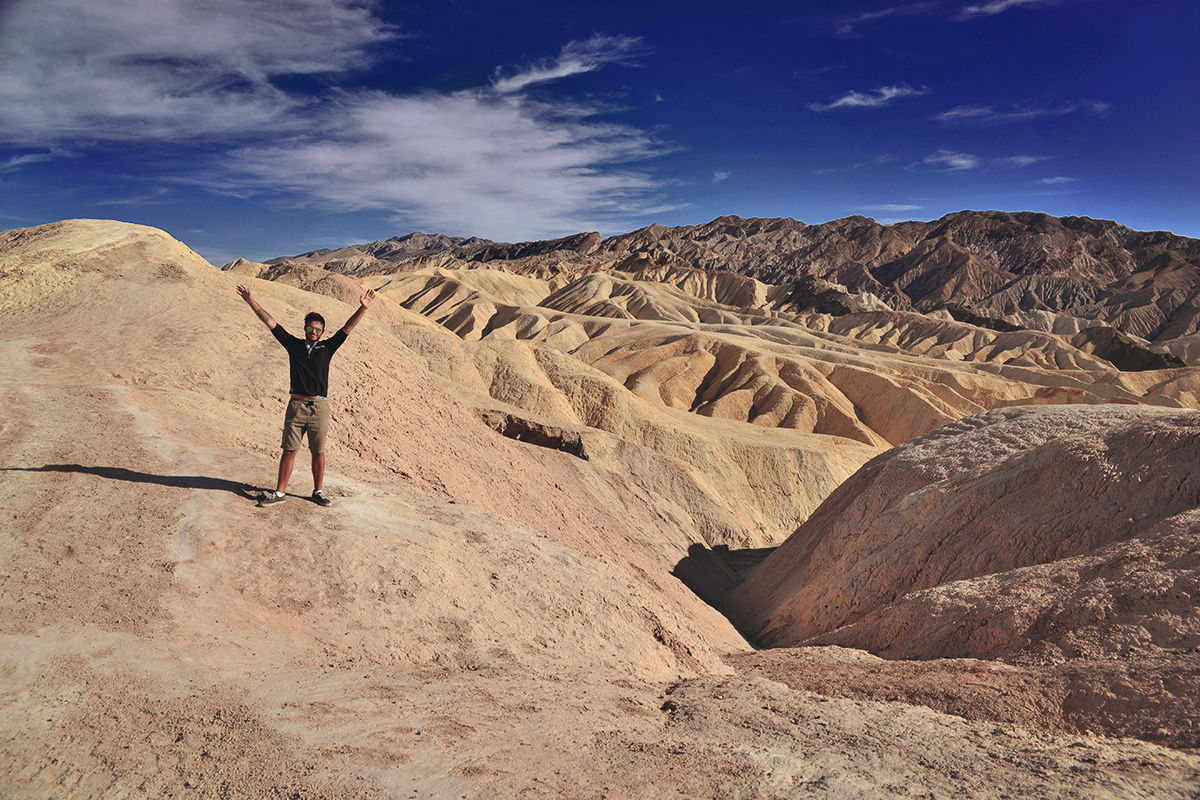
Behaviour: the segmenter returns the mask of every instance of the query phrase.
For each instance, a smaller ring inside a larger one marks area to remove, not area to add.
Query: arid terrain
[[[218,269],[159,229],[81,219],[0,233],[0,517],[5,521],[0,558],[0,795],[16,798],[883,798],[1194,798],[1200,796],[1200,573],[1200,242],[1081,218],[965,212],[934,222],[883,226],[860,217],[812,227],[790,220],[720,219],[706,225],[518,244],[420,235]],[[370,287],[379,297],[333,361],[327,509],[313,504],[306,456],[298,459],[286,503],[259,509],[254,496],[274,481],[287,383],[287,356],[234,290],[240,282],[292,333],[310,309],[338,328]]]

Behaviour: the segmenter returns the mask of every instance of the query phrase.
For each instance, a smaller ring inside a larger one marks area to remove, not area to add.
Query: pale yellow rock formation
[[[1167,649],[1200,645],[1200,630],[1189,610],[1200,598],[1200,528],[1190,511],[1200,500],[1200,482],[1190,464],[1200,437],[1200,412],[1123,406],[996,410],[951,423],[874,459],[841,488],[730,596],[730,612],[764,644],[785,646],[807,641],[859,647],[903,657],[1011,655],[1028,648],[1076,657],[1113,657],[1136,643]]]
[[[779,542],[836,486],[887,442],[853,421],[854,408],[842,399],[838,410],[822,390],[814,390],[815,401],[793,391],[783,380],[768,385],[748,369],[743,390],[714,397],[712,408],[699,408],[700,415],[729,420],[732,424],[697,423],[692,404],[716,358],[692,358],[697,349],[682,341],[673,355],[654,349],[638,354],[646,329],[639,326],[634,344],[626,346],[627,324],[619,320],[608,322],[583,315],[555,313],[530,304],[540,291],[550,295],[548,284],[492,270],[413,272],[364,279],[365,285],[378,285],[381,295],[418,309],[462,335],[490,397],[534,413],[586,426],[589,457],[606,468],[637,475],[640,482],[676,502],[691,516],[707,543],[757,547]],[[785,379],[806,384],[825,380],[817,373],[804,377],[804,366],[785,370]],[[630,377],[635,362],[644,355],[649,373]],[[586,286],[609,277],[588,276],[567,288]],[[738,424],[753,421],[757,427],[781,428],[770,435]],[[678,340],[677,329],[663,327],[658,335]],[[737,370],[741,349],[731,349],[732,368]],[[683,370],[687,375],[670,375],[662,387],[657,378]],[[615,363],[619,353],[628,353],[624,364]],[[486,330],[486,340],[474,341]]]
[[[669,286],[634,280],[622,273],[590,273],[546,294],[535,306],[533,295],[500,297],[474,285],[479,269],[452,273],[409,273],[391,280],[399,302],[437,320],[463,338],[513,338],[551,343],[577,355],[584,340],[604,338],[620,330],[630,348],[631,331],[644,331],[652,341],[670,328],[676,337],[721,335],[737,349],[756,350],[774,345],[791,359],[804,358],[825,375],[836,365],[852,362],[864,370],[911,382],[910,373],[925,376],[941,371],[945,376],[934,383],[994,383],[989,377],[966,378],[962,375],[998,376],[1008,387],[970,400],[965,413],[1012,403],[1059,402],[1107,402],[1114,399],[1142,400],[1143,391],[1133,390],[1129,378],[1101,358],[1074,347],[1062,336],[1032,331],[1000,333],[947,319],[917,314],[875,312],[834,317],[823,314],[799,316],[726,305],[677,289],[689,285],[704,293],[707,283],[683,280]],[[1146,402],[1191,406],[1187,388],[1178,399],[1166,389],[1152,391]],[[1170,382],[1195,383],[1194,371],[1171,370]],[[880,360],[879,354],[918,356],[915,360]],[[734,402],[735,420],[751,407],[743,402]],[[660,270],[656,274],[668,275],[701,272]],[[661,357],[643,360],[664,362],[675,356],[664,352]],[[884,435],[892,444],[904,440]],[[785,413],[775,415],[778,420],[790,419]],[[744,380],[729,384],[743,389]],[[944,415],[940,421],[963,414]],[[676,396],[669,386],[666,397]]]
[[[1195,365],[1200,364],[1200,334],[1192,334],[1187,336],[1176,338],[1163,343],[1151,346],[1154,351],[1167,353],[1182,359],[1189,365]]]
[[[832,333],[868,343],[889,345],[907,353],[956,361],[983,362],[1035,367],[1051,370],[1112,371],[1111,363],[1072,347],[1057,336],[1031,331],[1001,333],[950,320],[935,320],[923,315],[888,311],[843,316],[831,319],[825,329]]]
[[[1033,332],[1002,334],[949,320],[893,312],[789,319],[739,309],[680,290],[679,285],[726,300],[751,286],[745,278],[731,274],[724,282],[703,271],[658,270],[658,274],[678,282],[668,287],[631,279],[631,273],[589,273],[554,290],[551,284],[487,269],[402,272],[362,279],[384,295],[439,322],[465,339],[490,397],[528,411],[612,434],[632,448],[622,450],[596,432],[589,453],[631,453],[627,462],[604,461],[606,468],[634,473],[688,511],[710,545],[759,546],[779,542],[791,532],[785,525],[806,519],[829,490],[879,448],[901,443],[949,421],[987,409],[1019,404],[1137,402],[1185,405],[1194,402],[1197,372],[1123,373],[1051,335]],[[749,450],[737,443],[740,422],[777,431]],[[763,474],[793,461],[804,467],[785,470],[787,479],[764,481]],[[729,421],[722,429],[706,424],[692,434],[694,415]],[[705,447],[688,447],[681,458],[677,442],[692,436],[706,441]],[[720,474],[719,490],[697,476]],[[671,477],[655,480],[662,469]]]

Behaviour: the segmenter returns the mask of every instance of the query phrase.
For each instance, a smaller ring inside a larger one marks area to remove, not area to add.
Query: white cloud
[[[39,144],[68,140],[193,140],[301,125],[301,118],[290,115],[306,101],[276,89],[271,80],[282,76],[339,72],[368,62],[367,48],[396,36],[355,0],[290,0],[286,3],[265,3],[254,0],[222,0],[219,4],[198,0],[39,0],[17,3],[6,15],[0,42],[0,139],[12,144]]]
[[[852,35],[859,25],[898,15],[906,15],[924,13],[937,7],[938,3],[915,3],[894,6],[875,11],[863,13],[853,17],[842,18],[837,23],[838,33],[844,35]]]
[[[852,36],[857,34],[857,28],[861,25],[896,16],[905,16],[932,13],[945,13],[950,2],[931,2],[904,3],[873,11],[866,12],[850,17],[839,18],[835,23],[837,31],[841,35]],[[965,21],[999,14],[1014,8],[1027,8],[1034,9],[1057,5],[1062,0],[992,0],[989,2],[965,5],[950,17],[957,21]]]
[[[861,206],[853,209],[857,211],[876,212],[904,212],[920,210],[925,206],[906,204],[879,204],[875,205]]]
[[[964,122],[970,122],[994,118],[996,113],[991,106],[984,106],[972,105],[970,106],[959,106],[935,116],[937,120],[945,123]]]
[[[233,193],[282,188],[305,201],[344,210],[382,210],[394,212],[397,221],[415,221],[447,230],[497,238],[550,236],[594,226],[598,220],[631,217],[654,211],[655,182],[627,165],[667,150],[635,128],[586,121],[586,108],[569,115],[515,97],[478,90],[452,94],[399,97],[376,93],[344,98],[337,111],[338,125],[266,146],[246,147],[234,153],[225,177],[208,183],[213,188]]]
[[[1112,108],[1108,102],[1085,100],[1080,100],[1052,106],[1038,104],[1032,101],[1001,109],[988,105],[969,105],[959,106],[934,116],[935,120],[947,124],[964,124],[986,126],[1026,122],[1041,118],[1063,116],[1081,111],[1099,115],[1105,114]]]
[[[1076,181],[1076,178],[1057,176],[1059,177],[1043,178],[1036,182],[1045,185],[1052,185],[1056,186],[1061,185],[1065,185]]]
[[[531,85],[555,80],[573,75],[594,71],[608,64],[617,63],[629,65],[642,50],[641,40],[637,37],[609,36],[597,34],[588,40],[572,42],[562,48],[558,58],[527,69],[507,78],[500,76],[502,71],[498,68],[493,84],[494,91],[501,94],[508,94],[520,91]]]
[[[994,158],[985,158],[970,154],[942,149],[905,168],[910,172],[950,172],[988,168],[1001,170],[1021,168],[1048,160],[1048,156],[1026,156],[1022,155]]]
[[[923,167],[928,171],[954,171],[975,169],[983,164],[983,160],[973,155],[951,151],[942,149],[924,158],[919,165],[911,165],[910,170],[914,167]]]
[[[140,206],[158,204],[168,201],[172,194],[171,190],[165,187],[158,187],[149,193],[140,196],[126,197],[115,199],[102,200],[89,204],[93,206]]]
[[[718,171],[713,173],[713,183],[717,183],[722,182],[726,180],[730,177],[731,173],[727,171]]]
[[[861,169],[867,167],[881,166],[896,161],[896,157],[885,154],[870,160],[856,163],[846,166],[825,168],[820,170],[816,170],[813,174],[820,175],[831,174]]]
[[[1000,158],[989,161],[989,165],[995,168],[1002,169],[1014,169],[1021,168],[1048,160],[1048,157],[1042,156],[1012,156],[1008,157]]]
[[[963,7],[953,19],[960,20],[968,20],[984,16],[990,16],[1002,13],[1012,8],[1034,8],[1045,7],[1056,4],[1059,0],[995,0],[979,5],[968,5]]]
[[[879,88],[868,93],[862,93],[852,90],[840,98],[827,104],[812,103],[807,106],[811,109],[820,112],[838,108],[872,108],[886,105],[897,98],[929,94],[931,90],[927,88],[916,89],[905,84]]]

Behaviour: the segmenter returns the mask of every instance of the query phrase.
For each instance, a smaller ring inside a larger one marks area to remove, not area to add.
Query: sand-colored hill
[[[750,576],[734,595],[738,612],[767,644],[792,644],[860,621],[896,599],[922,589],[1088,555],[1127,540],[1158,539],[1166,532],[1158,527],[1193,508],[1200,497],[1187,456],[1200,436],[1200,412],[1125,406],[1067,408],[1023,408],[989,412],[946,425],[876,458],[834,493],[809,521]],[[990,656],[1023,646],[1016,631],[1009,640],[958,625],[955,655]],[[913,637],[895,629],[890,633],[910,642],[902,656],[920,653],[925,642],[936,652],[947,652],[947,642],[931,641],[928,631]],[[1076,636],[1081,623],[1077,619],[1055,627],[1059,635]],[[1038,648],[1050,644],[1042,635]]]
[[[1133,401],[1193,406],[1199,371],[1173,369],[1124,374],[1093,351],[1072,345],[1068,337],[1027,330],[1003,333],[955,321],[947,316],[875,312],[845,315],[779,315],[726,305],[685,292],[676,284],[637,280],[624,273],[592,272],[550,292],[550,285],[527,284],[523,292],[498,293],[491,269],[417,271],[362,279],[402,305],[428,316],[466,339],[514,339],[549,344],[613,376],[639,395],[671,407],[736,420],[844,436],[868,443],[898,444],[945,421],[989,408],[1021,403]],[[540,288],[548,293],[534,305],[529,291]]]
[[[0,386],[7,414],[0,431],[0,503],[6,522],[0,588],[0,792],[13,798],[146,796],[363,798],[460,797],[879,796],[887,793],[1120,797],[1136,792],[1183,797],[1200,787],[1196,754],[1103,735],[1125,731],[1093,717],[1062,724],[1031,716],[1004,723],[1000,680],[972,704],[939,708],[927,688],[843,699],[754,675],[770,665],[679,578],[737,580],[714,545],[751,546],[786,534],[869,457],[937,422],[998,404],[1072,398],[1185,404],[1194,394],[1192,370],[1128,373],[941,361],[770,317],[775,322],[603,319],[529,305],[565,287],[488,269],[435,277],[407,295],[384,273],[360,280],[383,291],[333,363],[327,510],[305,501],[310,479],[300,464],[285,504],[258,510],[245,489],[273,481],[286,380],[285,355],[233,290],[242,281],[286,328],[315,308],[335,326],[355,309],[356,281],[301,265],[239,265],[224,274],[161,231],[106,221],[75,221],[0,234]],[[584,457],[502,436],[482,420],[497,410],[581,439]],[[399,302],[421,293],[438,318],[479,308],[480,338],[465,340]],[[653,359],[690,348],[707,369],[661,373]],[[810,679],[843,673],[846,660],[814,648]],[[654,303],[682,308],[690,292],[655,293],[646,280],[634,287]],[[941,687],[989,667],[946,661]]]
[[[1186,675],[1199,668],[1200,542],[1200,487],[1191,460],[1200,438],[1200,412],[1115,406],[996,410],[946,425],[874,459],[834,493],[808,521],[729,595],[728,610],[763,646],[836,645],[861,649],[892,659],[985,658],[1035,665],[1173,658]],[[1150,670],[1124,675],[1119,693],[1099,692],[1093,702],[1125,707],[1112,714],[1143,719],[1122,722],[1136,736],[1163,727],[1187,747],[1200,740],[1192,722],[1200,709],[1198,693],[1183,688],[1190,679]]]
[[[69,237],[49,227],[22,248],[20,258],[28,265],[31,253],[47,259],[28,270],[42,277],[43,307],[30,313],[27,303],[0,305],[10,332],[20,320],[24,337],[9,340],[7,359],[26,377],[12,401],[29,414],[52,411],[38,397],[41,375],[60,393],[82,381],[97,387],[97,404],[142,417],[148,426],[175,424],[192,433],[198,446],[236,452],[246,447],[271,458],[287,363],[270,335],[227,296],[235,282],[162,234],[159,241],[137,229],[105,223],[61,225]],[[370,334],[358,335],[351,351],[341,357],[330,400],[337,421],[334,435],[347,476],[358,479],[391,478],[416,490],[475,506],[528,526],[564,546],[610,556],[614,536],[638,550],[623,569],[659,562],[666,573],[693,543],[678,510],[625,479],[573,457],[526,446],[496,435],[417,366],[375,313]],[[282,320],[299,319],[310,306],[321,310],[332,320],[349,316],[350,306],[268,282],[253,281],[258,293]],[[94,227],[114,240],[86,273],[70,273],[64,253]],[[677,617],[685,607],[720,622],[720,618],[679,588],[676,599],[649,616]],[[148,264],[170,264],[170,282],[138,280]],[[86,465],[79,472],[130,469],[118,463]],[[674,621],[646,622],[670,640]],[[715,665],[715,656],[690,642],[686,649]],[[612,527],[624,507],[638,521]],[[70,464],[51,465],[48,475],[71,475]],[[676,541],[671,547],[656,540],[660,534]],[[282,515],[306,513],[286,507]]]
[[[472,409],[519,410],[527,416],[577,427],[588,462],[633,478],[642,486],[676,503],[710,546],[758,547],[779,543],[837,485],[887,443],[865,429],[833,439],[809,425],[769,432],[759,425],[702,421],[688,407],[664,402],[660,395],[644,396],[615,370],[589,363],[591,350],[573,352],[563,343],[587,336],[578,324],[549,326],[560,334],[550,343],[511,340],[508,335],[536,300],[552,292],[552,284],[491,269],[437,270],[364,278],[365,285],[377,285],[383,298],[397,297],[462,335],[467,341],[429,334],[423,316],[393,329],[429,370],[453,382],[451,390]],[[476,339],[505,315],[512,315],[512,325],[480,342]],[[276,280],[292,282],[312,268],[296,267],[273,274]],[[618,345],[617,335],[602,336],[609,350]],[[309,284],[317,292],[325,285]]]

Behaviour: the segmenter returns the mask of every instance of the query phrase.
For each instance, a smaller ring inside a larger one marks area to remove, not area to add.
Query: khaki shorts
[[[290,399],[285,416],[282,443],[282,449],[286,451],[299,450],[306,433],[309,443],[309,449],[315,454],[323,453],[331,417],[328,401],[324,398],[314,400]]]

